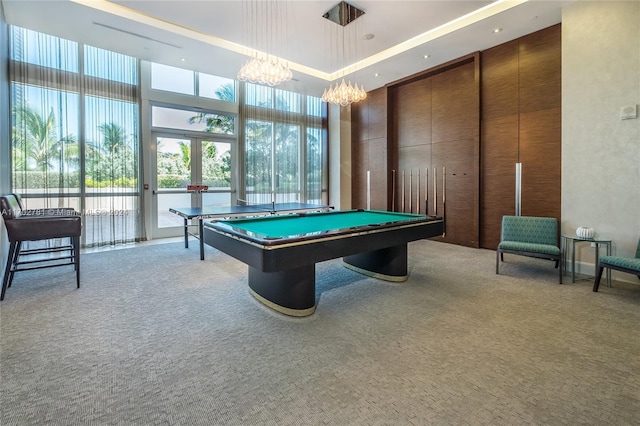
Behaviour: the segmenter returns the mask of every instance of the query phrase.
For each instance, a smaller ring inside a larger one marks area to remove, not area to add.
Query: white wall
[[[329,165],[329,170],[335,171],[329,176],[329,204],[334,206],[335,210],[347,210],[351,209],[351,181],[352,177],[351,168],[351,120],[350,122],[351,111],[351,107],[342,107],[330,104],[328,110],[328,125],[329,133],[328,137]],[[334,172],[339,169],[339,173]]]
[[[578,1],[563,9],[562,27],[562,232],[573,235],[578,226],[592,226],[600,237],[613,240],[614,255],[633,257],[640,234],[640,119],[620,120],[620,110],[623,106],[640,104],[640,1]],[[587,246],[577,254],[584,270],[592,273],[594,260],[593,250]],[[615,279],[631,280],[635,278],[628,274],[616,274]]]

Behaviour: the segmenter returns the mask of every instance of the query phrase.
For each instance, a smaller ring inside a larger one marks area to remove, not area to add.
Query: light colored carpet
[[[340,260],[321,263],[316,267],[318,308],[311,318],[290,318],[269,310],[249,296],[246,265],[208,247],[205,261],[200,261],[196,243],[188,250],[174,243],[82,255],[82,288],[77,291],[71,267],[19,273],[0,306],[0,425],[14,425],[472,425],[638,424],[640,405],[640,286],[617,284],[593,294],[590,281],[558,285],[556,271],[548,261],[506,255],[501,276],[494,275],[495,252],[426,241],[409,244],[411,278],[405,283],[388,283],[365,277],[343,267]]]

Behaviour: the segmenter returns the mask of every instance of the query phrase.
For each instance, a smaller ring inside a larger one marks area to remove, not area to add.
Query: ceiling
[[[136,0],[115,1],[93,0],[56,0],[40,1],[2,0],[6,22],[137,57],[145,60],[186,68],[234,79],[250,53],[249,48],[265,51],[288,61],[294,76],[292,81],[283,84],[281,88],[319,96],[330,83],[343,77],[363,85],[367,91],[473,52],[480,51],[561,22],[561,8],[572,1],[537,0],[461,1],[375,1],[361,0],[348,2],[364,11],[364,15],[344,27],[323,18],[323,14],[337,4],[339,0],[240,1]],[[365,40],[365,34],[374,36]]]

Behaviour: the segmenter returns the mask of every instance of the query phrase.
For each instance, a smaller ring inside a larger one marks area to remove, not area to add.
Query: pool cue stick
[[[417,187],[416,202],[417,214],[420,214],[420,169],[417,169]]]
[[[395,199],[396,179],[396,171],[394,170],[392,170],[392,199],[391,211],[394,212],[395,210]]]
[[[405,171],[403,168],[402,175],[402,184],[401,203],[401,212],[403,212],[405,211],[404,206],[405,208]]]
[[[409,200],[409,213],[413,213],[412,210],[412,183],[413,171],[411,168],[410,172],[409,183],[409,192],[408,196]]]
[[[371,202],[370,204],[371,198],[371,193],[370,174],[370,170],[368,170],[367,173],[367,210],[370,210],[371,208]]]
[[[428,168],[425,168],[425,214],[428,215]]]
[[[434,210],[433,214],[436,215],[437,215],[437,172],[435,167],[434,166],[433,173],[433,177],[434,199]]]
[[[446,233],[446,201],[445,197],[446,191],[446,169],[443,165],[443,192],[442,196],[443,208],[443,230],[442,237],[445,237]]]

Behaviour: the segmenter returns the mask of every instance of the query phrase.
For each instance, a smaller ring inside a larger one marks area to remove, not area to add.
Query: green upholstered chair
[[[640,278],[640,240],[639,240],[634,258],[623,257],[619,256],[601,256],[599,259],[597,271],[594,283],[593,291],[597,293],[604,268],[606,268],[636,275]]]
[[[504,253],[508,253],[518,255],[552,260],[555,261],[555,266],[559,271],[559,283],[562,284],[561,250],[558,244],[558,225],[557,218],[524,216],[503,216],[501,232],[501,241],[498,246],[496,252],[496,274],[499,274],[499,267],[500,261],[504,261]]]

